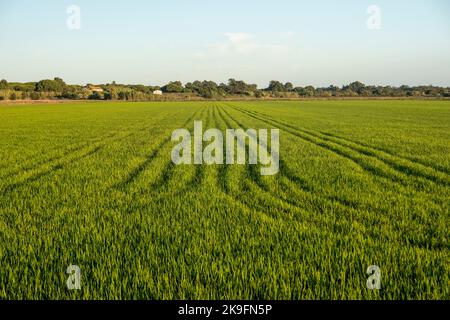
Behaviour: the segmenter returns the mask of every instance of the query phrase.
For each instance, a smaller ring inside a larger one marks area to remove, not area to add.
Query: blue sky
[[[407,85],[428,84],[450,86],[450,2],[446,0],[371,0],[314,1],[284,0],[277,1],[253,0],[225,1],[203,0],[142,1],[138,0],[70,0],[0,0],[0,77],[13,81],[31,81],[58,76],[70,83],[106,83],[114,80],[122,83],[163,84],[170,80],[192,81],[206,79],[224,83],[231,77],[264,86],[271,80],[289,81],[302,86],[311,84],[316,86],[341,85],[357,80],[370,84]],[[69,30],[66,24],[69,14],[65,11],[69,5],[77,5],[81,10],[81,30]],[[375,4],[381,9],[381,30],[370,30],[366,24],[368,17],[367,8]]]

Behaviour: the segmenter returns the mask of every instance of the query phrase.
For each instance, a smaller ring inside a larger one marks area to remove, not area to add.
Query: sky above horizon
[[[377,0],[309,1],[289,0],[273,1],[259,0],[235,1],[187,0],[155,1],[133,0],[124,1],[50,0],[0,0],[0,79],[24,82],[60,76],[68,83],[138,83],[148,85],[161,85],[173,80],[185,82],[196,80],[211,80],[221,83],[233,78],[266,87],[270,80],[289,81],[298,86],[312,85],[316,86],[343,85],[356,80],[369,84],[390,85],[431,85],[450,86],[450,1],[444,0]],[[80,28],[70,29],[66,21],[74,22],[74,12],[66,12],[72,4],[80,8]],[[379,8],[380,16],[368,8],[374,5]],[[379,29],[370,28],[375,20]]]

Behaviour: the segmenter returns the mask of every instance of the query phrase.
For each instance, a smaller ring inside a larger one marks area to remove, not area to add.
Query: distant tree
[[[290,82],[286,82],[288,83],[285,83],[284,87],[284,91],[289,92],[293,91],[294,89],[294,87],[292,83]]]
[[[185,84],[185,91],[190,93],[194,92],[194,88],[193,83],[189,82]]]
[[[23,83],[25,84],[19,83],[15,83],[12,88],[13,90],[18,91],[26,92],[30,92],[34,91],[35,87],[35,84],[31,83]],[[8,86],[11,87],[11,85]]]
[[[341,89],[339,87],[332,85],[328,86],[330,87],[325,88],[325,90],[330,92],[333,93],[337,92]]]
[[[310,97],[315,95],[316,89],[312,86],[306,86],[304,89],[305,96],[310,96]]]
[[[8,82],[4,79],[3,78],[0,82],[0,89],[8,89]]]
[[[364,93],[365,85],[362,83],[358,81],[357,81],[350,83],[348,86],[344,87],[344,90],[348,90],[358,94],[362,94]]]
[[[119,91],[121,92],[118,92],[118,99],[121,100],[127,100],[127,93],[123,91]]]
[[[140,92],[145,93],[149,93],[149,91],[148,87],[147,87],[143,85],[136,85],[132,86],[133,89]]]
[[[35,87],[35,91],[40,92],[51,92],[62,93],[66,87],[66,85],[64,81],[60,78],[54,78],[54,80],[45,79],[38,82]]]
[[[109,86],[107,90],[107,92],[105,92],[105,99],[116,100],[118,99],[118,91],[116,86]]]
[[[61,78],[55,77],[53,81],[54,81],[56,88],[56,92],[63,92],[65,89],[67,85],[66,84]]]
[[[162,87],[162,91],[168,93],[180,93],[184,91],[184,88],[181,82],[179,81],[176,81],[172,82],[168,82],[170,83]]]
[[[185,85],[185,89],[184,92],[195,93],[205,98],[213,98],[219,95],[223,94],[218,85],[213,81],[193,81],[195,82],[191,83],[190,82]]]
[[[100,100],[104,99],[104,95],[102,93],[95,91],[97,92],[93,92],[93,94],[92,94],[87,98],[90,100]]]
[[[271,80],[267,89],[268,91],[277,92],[283,92],[285,91],[285,87],[284,86],[281,82],[274,80]]]
[[[203,81],[200,86],[198,93],[200,95],[205,98],[209,98],[210,99],[216,97],[218,94],[218,86],[215,82],[211,81]]]
[[[228,85],[222,85],[218,86],[225,90],[226,93],[233,95],[252,95],[257,89],[257,85],[253,84],[248,84],[245,82],[241,80],[230,79],[229,78]]]
[[[66,85],[63,91],[60,96],[61,98],[74,100],[81,99],[84,95],[84,91],[82,87],[78,85]]]
[[[151,93],[156,90],[161,90],[161,87],[159,86],[149,86],[149,88],[148,86],[149,90]]]
[[[39,100],[40,98],[40,94],[37,92],[33,92],[30,94],[30,98],[33,100]]]

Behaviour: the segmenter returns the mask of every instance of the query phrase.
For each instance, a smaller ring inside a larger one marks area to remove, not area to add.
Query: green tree
[[[35,87],[35,91],[40,92],[49,92],[62,93],[66,87],[66,85],[64,81],[60,78],[54,78],[54,80],[45,79],[38,82]]]
[[[363,94],[366,86],[362,83],[358,81],[357,81],[350,83],[348,86],[344,87],[344,90],[349,90],[354,92],[358,94]]]
[[[263,92],[260,90],[256,90],[255,93],[255,97],[258,98],[262,98],[263,96]]]
[[[273,81],[270,81],[269,86],[267,89],[268,91],[277,92],[283,92],[285,91],[285,87],[284,86],[281,82],[275,80],[271,80]]]
[[[170,83],[162,87],[162,91],[168,93],[180,93],[184,91],[184,88],[181,82],[179,81],[175,81],[171,82],[168,82]]]
[[[284,87],[284,91],[289,92],[293,91],[294,89],[294,87],[292,83],[290,82],[286,82],[288,83],[285,83]]]
[[[8,89],[8,82],[4,79],[3,78],[0,82],[0,89]]]
[[[311,97],[315,95],[316,89],[312,86],[306,86],[304,89],[305,96],[307,96]]]
[[[40,93],[36,92],[32,92],[30,95],[30,98],[33,100],[39,100],[40,98]]]
[[[87,98],[90,100],[100,100],[104,99],[104,95],[101,93],[96,91]]]
[[[251,95],[257,90],[257,86],[254,84],[248,84],[241,80],[229,79],[228,83],[229,84],[224,87],[223,87],[227,93],[234,95],[239,94],[247,95]]]

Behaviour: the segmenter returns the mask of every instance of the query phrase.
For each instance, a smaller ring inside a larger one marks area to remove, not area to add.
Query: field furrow
[[[271,123],[300,132],[304,133],[308,135],[322,140],[331,142],[371,157],[383,162],[401,173],[404,173],[415,177],[427,179],[445,185],[450,185],[450,176],[445,172],[439,170],[434,167],[425,165],[417,162],[413,162],[408,159],[371,147],[345,139],[341,137],[333,136],[294,126],[291,124],[274,119],[264,114],[253,111],[248,111],[238,108],[237,109],[245,113],[254,115]]]

